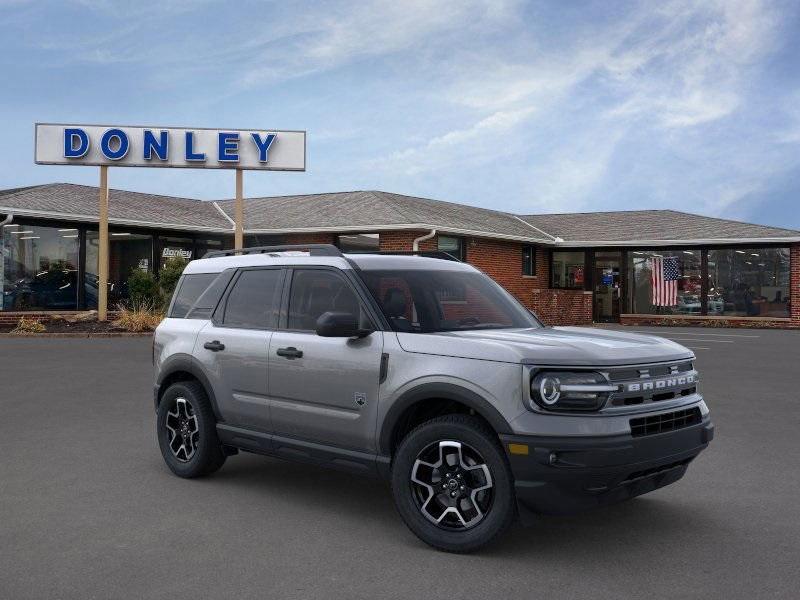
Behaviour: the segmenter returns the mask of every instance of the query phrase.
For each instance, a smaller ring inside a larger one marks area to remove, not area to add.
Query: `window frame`
[[[436,240],[437,242],[437,251],[442,252],[454,257],[461,262],[467,263],[467,249],[466,238],[461,236],[447,235],[439,235]],[[450,239],[457,240],[459,244],[458,254],[456,255],[449,251],[439,247],[440,241],[443,239]]]
[[[277,266],[249,267],[238,268],[236,272],[229,282],[221,299],[217,305],[212,315],[211,320],[215,327],[229,329],[234,329],[256,331],[273,331],[277,330],[277,326],[280,319],[280,303],[285,285],[286,277],[286,270],[284,266]],[[231,294],[242,275],[245,271],[280,271],[273,299],[273,304],[272,311],[278,313],[278,318],[270,326],[258,327],[228,324],[224,320],[228,302]]]
[[[384,323],[382,319],[376,318],[376,310],[367,291],[361,288],[362,282],[351,275],[349,271],[326,265],[293,265],[285,268],[278,320],[276,331],[317,335],[315,330],[288,328],[289,304],[294,275],[296,271],[322,270],[332,272],[337,276],[341,278],[356,296],[362,309],[365,313],[371,327],[376,331],[390,330],[388,323]]]
[[[521,249],[522,273],[522,277],[537,277],[537,257],[536,253],[537,247],[531,244],[524,244]],[[530,273],[526,273],[527,262],[525,258],[525,251],[530,250]]]

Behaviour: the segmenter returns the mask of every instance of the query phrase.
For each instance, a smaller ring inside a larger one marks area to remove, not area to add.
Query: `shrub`
[[[161,304],[162,300],[159,285],[156,279],[152,273],[136,268],[131,273],[127,282],[128,286],[129,298],[132,305],[137,305],[148,304],[152,306],[157,306]]]
[[[41,333],[46,331],[46,328],[39,319],[31,318],[21,317],[16,326],[11,332],[13,334],[36,333]]]
[[[161,269],[159,275],[159,283],[164,299],[166,304],[171,298],[180,277],[188,262],[180,257],[174,257],[167,260]]]
[[[131,302],[130,308],[120,304],[118,318],[113,322],[114,326],[129,332],[137,332],[154,331],[164,317],[161,311],[156,308],[154,304],[146,302],[137,303]]]

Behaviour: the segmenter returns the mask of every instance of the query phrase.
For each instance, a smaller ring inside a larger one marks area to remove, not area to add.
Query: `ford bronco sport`
[[[177,476],[189,478],[216,472],[230,455],[247,451],[388,478],[399,514],[414,534],[437,549],[458,552],[474,551],[499,535],[518,514],[526,521],[536,514],[569,513],[631,498],[677,481],[714,436],[707,406],[699,393],[693,353],[678,344],[658,337],[577,327],[544,327],[535,316],[488,276],[456,260],[417,255],[343,254],[332,245],[266,247],[210,253],[186,266],[165,319],[154,334],[156,433],[164,461]]]

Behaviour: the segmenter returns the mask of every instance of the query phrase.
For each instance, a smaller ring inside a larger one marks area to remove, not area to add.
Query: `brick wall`
[[[581,290],[542,289],[533,291],[534,301],[533,310],[545,324],[553,326],[562,325],[584,325],[593,323],[593,293]]]
[[[333,244],[336,240],[336,234],[332,233],[301,233],[297,234],[287,234],[285,243],[290,245],[311,244]]]
[[[465,237],[467,262],[489,275],[527,307],[535,311],[548,325],[571,324],[586,324],[592,322],[592,296],[579,291],[563,290],[549,290],[549,266],[546,248],[538,247],[536,253],[536,276],[526,276],[522,275],[522,243],[485,238]],[[380,246],[382,251],[411,251],[414,238],[426,235],[427,231],[391,231],[380,233]],[[420,244],[420,250],[436,250],[438,245],[437,236]]]

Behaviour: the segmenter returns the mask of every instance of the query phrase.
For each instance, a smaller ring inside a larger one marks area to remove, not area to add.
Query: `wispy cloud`
[[[249,193],[287,193],[373,187],[529,212],[666,206],[745,217],[774,204],[775,182],[800,180],[800,68],[797,61],[800,7],[788,0],[571,2],[507,0],[465,0],[241,2],[232,5],[204,0],[145,0],[135,3],[88,0],[44,4],[0,1],[5,16],[0,26],[0,60],[7,85],[1,103],[6,124],[25,137],[19,123],[49,115],[99,113],[105,118],[154,122],[162,118],[189,124],[252,123],[309,130],[309,173],[253,178]],[[228,183],[181,172],[169,173],[170,193],[199,189],[211,197],[229,196]],[[168,179],[160,176],[140,179],[153,192]]]

